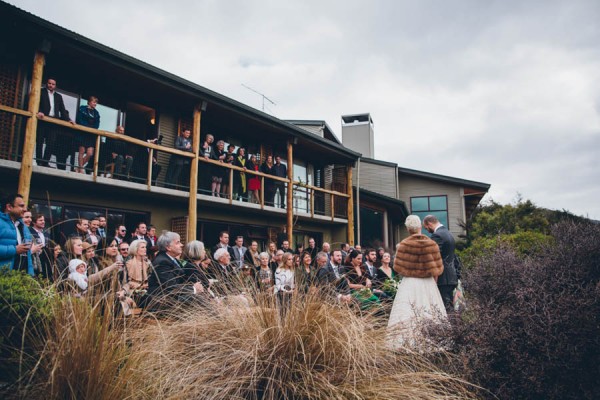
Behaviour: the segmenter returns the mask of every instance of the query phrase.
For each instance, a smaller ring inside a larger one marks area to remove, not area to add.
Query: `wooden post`
[[[287,239],[291,245],[293,242],[293,180],[293,144],[288,140],[287,147],[287,177],[288,179],[286,196],[287,198],[287,222],[286,226],[287,234]]]
[[[314,189],[310,188],[306,188],[308,195],[310,192],[310,210],[311,218],[314,218],[314,211],[315,205],[314,207],[315,201],[314,202],[315,197],[315,193]]]
[[[147,190],[150,191],[151,189],[152,179],[153,157],[154,149],[150,147],[149,152],[148,161],[147,186]]]
[[[335,195],[331,194],[330,195],[330,201],[331,213],[331,217],[332,221],[334,220],[335,212],[334,208],[335,202],[334,203],[335,197]]]
[[[99,158],[100,150],[101,136],[97,134],[96,139],[96,143],[94,155],[93,177],[93,181],[96,182],[97,180],[98,172]]]
[[[196,239],[197,209],[197,196],[198,174],[198,162],[200,143],[201,110],[199,106],[196,106],[194,110],[193,121],[192,144],[192,149],[195,156],[191,161],[189,193],[188,214],[187,239],[188,242]]]
[[[26,130],[21,163],[21,167],[19,175],[18,192],[22,195],[26,205],[29,199],[31,179],[32,175],[33,157],[36,145],[37,122],[37,114],[39,110],[39,106],[43,73],[45,58],[44,54],[40,51],[36,51],[33,64],[31,86],[29,97],[28,111],[32,112],[32,116],[28,118],[26,125]]]
[[[233,198],[233,173],[234,171],[231,167],[229,170],[229,185],[228,189],[229,200],[229,204],[232,204]]]
[[[260,201],[261,209],[264,209],[264,203],[265,205],[264,196],[264,184],[265,180],[264,176],[261,176],[261,192]]]
[[[353,198],[352,175],[353,173],[351,165],[347,165],[347,192],[349,196],[347,203],[347,240],[350,246],[354,246],[354,203]]]

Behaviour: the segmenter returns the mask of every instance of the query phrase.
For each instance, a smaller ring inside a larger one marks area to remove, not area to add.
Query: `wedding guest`
[[[78,140],[79,145],[78,150],[78,167],[77,171],[80,173],[91,172],[93,163],[92,158],[94,154],[95,140],[95,136],[88,133],[80,132]],[[98,102],[98,98],[95,96],[90,96],[87,101],[87,105],[80,106],[76,119],[76,123],[83,126],[91,128],[98,129],[100,125],[100,114],[96,109]]]
[[[258,288],[262,291],[270,291],[274,284],[274,276],[273,272],[269,266],[269,256],[267,252],[262,252],[259,257],[260,259],[260,266],[257,273],[257,278]]]
[[[261,179],[259,176],[251,174],[248,182],[249,200],[252,203],[261,204],[260,194],[261,184]],[[259,164],[258,166],[256,155],[252,154],[246,165],[247,170],[258,172],[259,170]]]
[[[253,240],[250,246],[244,256],[244,263],[252,265],[257,269],[260,267],[260,261],[258,249],[258,245],[257,241]]]
[[[222,184],[225,174],[225,168],[213,165],[212,168],[212,175],[211,194],[216,197],[220,197],[221,184]],[[211,154],[210,159],[223,163],[225,162],[226,154],[224,150],[224,140],[219,140],[216,145],[213,149]]]
[[[243,201],[246,199],[247,185],[246,174],[242,171],[235,171],[234,174],[233,190],[234,198]],[[240,147],[234,160],[233,165],[240,167],[245,169],[247,161],[245,154],[245,148]]]

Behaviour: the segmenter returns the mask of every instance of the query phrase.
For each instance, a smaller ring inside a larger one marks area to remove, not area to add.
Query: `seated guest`
[[[169,166],[167,170],[166,183],[166,187],[175,188],[180,184],[180,175],[184,167],[190,165],[190,158],[173,154],[170,159]],[[190,129],[186,129],[175,139],[175,149],[187,152],[193,152],[192,148],[191,133]]]
[[[324,252],[317,253],[317,259],[316,263],[317,269],[316,278],[316,282],[319,287],[335,295],[340,301],[347,302],[351,302],[351,297],[349,293],[347,282],[342,276],[340,272],[341,262],[341,252],[338,250],[333,252],[331,262],[327,262],[327,254]]]
[[[148,279],[148,295],[152,297],[153,305],[158,306],[164,305],[164,300],[175,301],[192,301],[195,294],[203,291],[202,284],[198,282],[194,283],[188,283],[185,271],[182,267],[178,259],[182,253],[183,245],[180,240],[180,236],[176,232],[165,231],[159,238],[157,242],[158,254],[154,260],[153,265],[153,273],[149,274]]]
[[[116,262],[106,268],[94,273],[89,273],[86,263],[80,259],[76,258],[69,261],[67,268],[69,272],[68,278],[74,280],[78,287],[85,292],[89,286],[101,283],[109,278],[112,274],[117,272],[123,267],[123,263],[119,261]]]
[[[93,274],[99,272],[101,268],[100,267],[98,262],[96,258],[96,247],[88,242],[83,242],[82,245],[83,250],[81,259],[87,264],[89,274]]]
[[[212,179],[211,190],[212,196],[220,197],[220,191],[223,180],[226,172],[225,169],[217,166],[212,166]],[[225,162],[226,154],[224,150],[224,140],[219,140],[216,145],[212,150],[211,154],[210,159],[221,162],[221,163]]]
[[[81,237],[71,237],[66,241],[64,249],[59,255],[56,260],[57,266],[57,272],[58,274],[56,280],[63,280],[67,278],[69,273],[68,267],[70,260],[75,259],[82,259],[83,255],[83,242]]]
[[[93,163],[92,158],[94,153],[95,141],[96,136],[88,133],[79,132],[78,145],[78,167],[77,171],[80,173],[91,172]],[[90,96],[88,99],[87,105],[82,105],[79,110],[77,115],[76,122],[77,124],[91,128],[98,129],[100,125],[100,114],[96,109],[98,102],[98,98],[94,96]],[[84,169],[85,164],[88,166]]]
[[[231,263],[231,257],[227,249],[223,248],[219,248],[214,254],[214,259],[215,261],[209,270],[209,277],[217,281],[213,286],[215,290],[218,294],[223,296],[226,295],[231,294],[234,288],[235,276],[235,270]]]
[[[246,174],[242,171],[234,171],[233,194],[235,199],[242,201],[246,198],[247,187]],[[240,147],[235,158],[234,157],[233,165],[243,168],[246,168],[246,163],[245,148]]]
[[[193,283],[200,282],[206,292],[209,290],[210,285],[208,268],[210,264],[210,260],[207,256],[203,242],[196,240],[187,243],[183,249],[182,263],[189,281]]]
[[[126,263],[126,267],[128,290],[131,293],[135,291],[145,290],[148,289],[148,273],[151,266],[146,255],[147,248],[147,244],[145,240],[136,239],[130,243],[129,248],[129,254],[128,252],[129,259]]]
[[[261,178],[256,175],[250,174],[250,177],[248,181],[248,192],[249,202],[259,204],[261,203],[260,195],[261,183]],[[246,164],[246,169],[257,172],[259,171],[259,164],[258,166],[256,155],[252,154],[250,158]]]
[[[108,156],[105,162],[107,164],[114,163],[114,177],[118,179],[129,179],[131,170],[134,160],[128,143],[124,141],[107,138],[105,146],[107,147]],[[124,126],[117,126],[115,132],[120,135],[124,135],[125,131]],[[123,170],[123,165],[126,168]]]

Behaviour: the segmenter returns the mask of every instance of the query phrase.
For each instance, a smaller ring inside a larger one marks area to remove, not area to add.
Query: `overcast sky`
[[[600,1],[481,1],[352,1],[244,1],[240,0],[148,1],[69,1],[9,0],[13,4],[71,30],[251,106],[262,109],[262,98],[241,85],[250,86],[274,101],[266,111],[281,119],[323,119],[341,139],[340,115],[370,112],[375,124],[375,157],[404,167],[489,183],[493,185],[488,196],[504,204],[513,201],[518,193],[542,206],[600,219],[600,83]]]

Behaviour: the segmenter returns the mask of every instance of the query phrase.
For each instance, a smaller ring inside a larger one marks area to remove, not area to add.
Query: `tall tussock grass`
[[[316,294],[294,295],[284,311],[278,309],[273,298],[258,296],[256,302],[247,307],[243,305],[222,305],[209,311],[203,307],[180,308],[172,313],[169,323],[157,323],[132,332],[132,356],[136,361],[132,363],[137,370],[133,375],[145,382],[146,395],[152,398],[251,399],[396,399],[471,398],[467,384],[437,370],[418,354],[390,352],[385,345],[385,324],[380,317],[360,315],[350,308],[333,304]]]
[[[413,352],[392,352],[386,346],[386,320],[380,316],[359,314],[354,309],[312,292],[306,295],[294,295],[283,308],[273,297],[256,294],[243,299],[233,296],[219,303],[198,303],[172,306],[169,311],[154,315],[147,313],[140,318],[124,318],[114,306],[114,299],[105,297],[98,301],[68,298],[57,301],[52,317],[41,328],[43,334],[38,339],[37,364],[8,393],[12,397],[82,399],[404,399],[461,399],[474,397],[472,387],[467,383],[438,370],[421,355]]]

